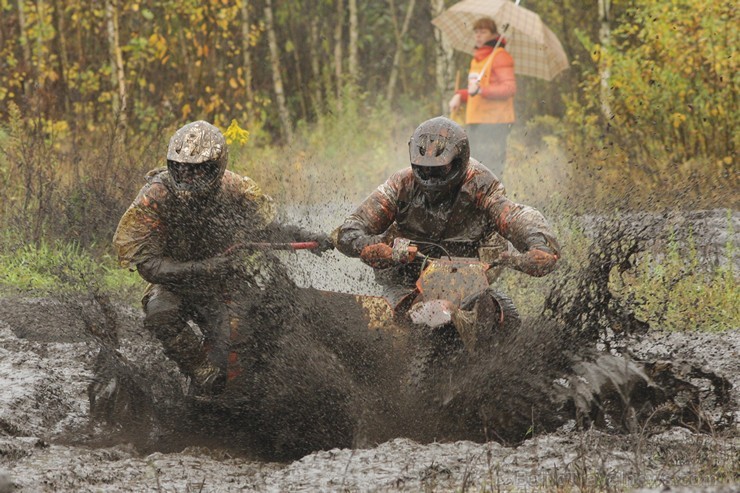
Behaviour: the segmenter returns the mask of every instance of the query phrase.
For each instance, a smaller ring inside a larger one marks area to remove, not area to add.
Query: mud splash
[[[253,392],[261,397],[262,408],[204,406],[187,397],[187,384],[141,325],[138,312],[95,297],[56,300],[0,299],[0,377],[4,383],[0,411],[0,469],[7,469],[6,482],[28,490],[117,491],[124,489],[175,489],[179,491],[286,490],[371,490],[528,489],[567,484],[583,489],[599,487],[594,481],[603,480],[615,488],[737,481],[738,459],[737,411],[740,334],[663,334],[645,330],[623,302],[603,290],[606,270],[625,267],[651,234],[608,226],[585,269],[560,283],[539,319],[526,321],[519,332],[504,340],[486,357],[454,361],[419,388],[406,385],[407,363],[381,331],[366,331],[361,311],[314,290],[301,290],[290,295],[296,309],[286,315],[291,329],[278,336],[273,366],[254,381]],[[118,395],[92,414],[107,419],[92,421],[88,390],[99,396],[112,375],[119,378]],[[289,464],[268,461],[302,456],[316,449],[326,449]],[[305,423],[325,423],[306,430]]]

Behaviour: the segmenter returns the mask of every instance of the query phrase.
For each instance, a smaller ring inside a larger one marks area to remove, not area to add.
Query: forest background
[[[444,113],[459,70],[464,76],[470,57],[450,50],[430,20],[455,2],[442,0],[0,0],[0,221],[3,233],[0,242],[5,287],[36,289],[114,267],[109,242],[119,218],[142,184],[145,171],[163,165],[167,140],[176,127],[196,119],[209,120],[225,131],[231,145],[231,169],[249,175],[281,202],[320,203],[328,200],[357,202],[393,171],[408,164],[407,140],[419,121]],[[657,210],[667,207],[738,209],[738,88],[738,8],[736,2],[692,0],[524,0],[521,5],[538,13],[561,40],[572,66],[551,83],[519,76],[516,103],[518,120],[510,140],[508,166],[504,181],[515,200],[574,214],[620,207]],[[111,286],[134,281],[116,279]]]

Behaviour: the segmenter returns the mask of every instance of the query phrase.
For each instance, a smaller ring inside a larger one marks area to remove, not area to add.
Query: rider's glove
[[[505,265],[514,269],[535,277],[541,277],[549,273],[553,270],[558,259],[558,255],[534,248],[528,251],[524,254],[518,254],[512,255],[507,252],[502,253],[500,264]]]
[[[335,249],[335,245],[330,236],[322,232],[309,232],[306,237],[306,241],[318,242],[318,247],[309,251],[313,253],[320,255],[324,252]]]
[[[411,263],[416,257],[418,250],[416,246],[411,244],[411,240],[404,238],[396,238],[393,243],[392,252],[392,259],[396,262],[403,264]]]
[[[377,243],[366,246],[362,250],[360,256],[361,260],[368,265],[376,269],[383,269],[391,267],[395,264],[393,257],[393,248],[384,243]]]

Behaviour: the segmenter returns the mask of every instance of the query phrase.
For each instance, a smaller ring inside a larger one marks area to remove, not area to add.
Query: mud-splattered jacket
[[[257,184],[249,178],[241,176],[227,170],[223,176],[220,188],[206,200],[198,202],[180,200],[168,185],[170,177],[166,169],[156,169],[147,174],[147,182],[121,219],[113,239],[121,267],[133,268],[153,258],[165,257],[177,262],[199,261],[219,255],[236,244],[257,239],[274,220],[276,212],[272,199],[261,191]]]
[[[524,252],[536,247],[550,253],[559,254],[559,246],[547,222],[540,212],[528,206],[515,203],[506,197],[504,187],[490,171],[474,159],[470,159],[466,175],[458,191],[442,202],[431,203],[415,181],[411,167],[397,172],[375,190],[339,228],[337,236],[339,250],[350,256],[358,256],[365,246],[382,241],[389,242],[395,237],[441,244],[454,256],[475,257],[480,246],[484,246],[498,233],[512,243],[517,250]]]

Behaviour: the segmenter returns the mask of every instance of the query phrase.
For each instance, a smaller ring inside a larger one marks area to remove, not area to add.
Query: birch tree
[[[335,23],[334,38],[334,68],[336,83],[336,95],[341,108],[341,95],[343,72],[343,68],[342,64],[343,60],[343,33],[344,11],[344,0],[337,0],[337,18]]]
[[[253,83],[251,56],[250,21],[250,17],[249,12],[250,8],[250,4],[249,0],[242,0],[241,5],[242,27],[241,25],[242,39],[242,49],[243,61],[244,77],[247,101],[247,106],[250,111],[254,108],[254,95],[252,83]]]
[[[405,16],[402,27],[399,29],[397,19],[395,13],[395,0],[389,0],[396,41],[396,46],[386,94],[386,98],[389,102],[393,100],[399,72],[400,68],[400,61],[403,50],[403,41],[406,36],[415,4],[415,0],[409,0]]]
[[[448,111],[448,98],[451,94],[453,89],[452,85],[454,64],[453,62],[454,50],[442,32],[442,31],[435,27],[434,29],[435,45],[435,71],[436,91],[440,101],[440,110],[442,115]],[[445,0],[430,0],[431,13],[431,17],[434,18],[441,14],[445,8]]]
[[[59,0],[54,0],[53,14],[52,15],[56,32],[55,43],[58,61],[58,69],[60,78],[62,106],[64,114],[68,114],[70,110],[69,97],[69,85],[67,79],[67,72],[69,65],[69,61],[67,49],[65,21],[63,3]]]
[[[121,48],[119,42],[119,32],[118,9],[117,0],[105,0],[105,12],[110,58],[112,85],[118,90],[118,99],[113,98],[113,104],[112,108],[118,125],[124,129],[127,127],[126,111],[127,109],[127,94],[125,74]]]
[[[276,96],[276,100],[281,125],[282,133],[288,144],[291,144],[293,138],[291,120],[286,104],[284,92],[283,82],[280,70],[281,67],[277,42],[277,37],[275,31],[272,0],[266,0],[264,10],[266,27],[268,35],[268,40],[272,72],[273,88]]]
[[[33,77],[33,69],[30,45],[29,44],[27,33],[27,26],[25,14],[25,4],[24,0],[17,0],[19,29],[20,33],[20,41],[22,49],[24,66],[27,75],[24,79],[23,84],[23,91],[25,96],[28,97],[29,93],[30,81]]]
[[[359,34],[358,23],[358,17],[357,0],[349,0],[349,46],[348,69],[353,83],[356,83],[359,79],[358,54],[358,38]]]
[[[600,87],[600,98],[602,114],[608,122],[613,116],[611,105],[611,91],[609,86],[610,80],[610,70],[608,65],[605,61],[605,56],[599,57]],[[600,23],[599,36],[599,41],[603,50],[606,50],[611,41],[610,18],[610,12],[611,0],[598,0],[599,18]]]
[[[314,105],[318,113],[322,111],[324,106],[321,80],[322,76],[320,60],[320,55],[321,51],[320,47],[319,28],[319,17],[316,16],[311,19],[309,31],[310,63],[314,89],[313,94]]]

